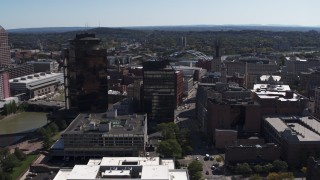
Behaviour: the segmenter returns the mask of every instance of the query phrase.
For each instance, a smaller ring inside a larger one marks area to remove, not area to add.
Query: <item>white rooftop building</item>
[[[103,179],[117,179],[126,180],[130,179],[153,180],[189,180],[188,173],[186,169],[174,169],[174,161],[171,159],[162,159],[162,160],[158,157],[105,157],[101,159],[90,159],[87,165],[75,165],[73,169],[61,169],[53,180],[67,180],[84,179],[88,180]]]
[[[49,73],[42,72],[40,73],[30,74],[30,75],[19,77],[12,79],[9,80],[10,88],[12,96],[13,95],[22,94],[20,93],[25,93],[31,98],[36,97],[34,96],[39,96],[53,92],[56,86],[60,85],[64,83],[63,77],[63,73]]]

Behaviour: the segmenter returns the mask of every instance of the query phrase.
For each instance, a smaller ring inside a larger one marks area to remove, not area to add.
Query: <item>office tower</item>
[[[213,58],[211,66],[211,70],[215,72],[220,72],[221,70],[221,65],[222,65],[220,53],[220,41],[217,40],[215,43],[215,56]]]
[[[164,61],[147,61],[143,63],[143,108],[144,112],[148,113],[148,118],[153,122],[173,122],[174,116],[174,111],[178,105],[182,102],[183,88],[183,75],[181,71],[177,71],[170,67],[168,62]]]
[[[8,65],[10,62],[10,49],[8,45],[8,35],[4,28],[1,25],[0,28],[0,65]]]
[[[9,73],[4,70],[0,70],[0,100],[7,98],[10,96],[9,91],[10,93],[9,82]]]
[[[81,111],[104,112],[108,109],[108,95],[107,74],[107,70],[106,49],[101,47],[101,40],[95,37],[95,34],[83,33],[85,34],[77,34],[74,40],[70,40],[69,48],[65,52],[64,70],[65,80],[65,88],[66,108]]]

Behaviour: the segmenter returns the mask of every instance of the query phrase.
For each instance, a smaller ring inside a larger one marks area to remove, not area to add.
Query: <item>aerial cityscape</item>
[[[320,180],[320,24],[318,20],[320,3],[314,0],[303,1],[295,0],[245,1],[227,0],[222,2],[209,0],[195,1],[168,0],[158,1],[139,0],[135,1],[126,0],[94,1],[76,0],[47,2],[39,0],[29,2],[14,0],[4,0],[0,8],[0,180],[94,180],[98,179],[127,180],[133,179],[150,180],[268,180],[299,179]]]

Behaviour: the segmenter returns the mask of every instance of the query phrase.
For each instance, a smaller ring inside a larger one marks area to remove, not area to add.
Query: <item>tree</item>
[[[283,172],[278,172],[280,173],[272,172],[274,173],[269,173],[267,177],[267,180],[278,180],[287,179],[289,180],[294,179],[294,176],[292,172],[288,172],[290,173],[286,172],[285,173]]]
[[[249,179],[250,180],[261,180],[262,178],[258,175],[260,174],[256,174],[252,175]]]
[[[50,136],[51,135],[46,134],[43,138],[43,147],[44,149],[48,149],[52,146],[53,142]]]
[[[270,163],[267,164],[263,166],[262,167],[262,172],[265,173],[269,173],[273,167],[274,166]]]
[[[279,160],[275,160],[272,165],[273,165],[273,167],[274,171],[279,172],[279,171],[283,172],[281,171],[286,171],[288,167],[287,163],[284,161]]]
[[[0,167],[0,180],[11,180],[11,178],[9,174],[5,172],[3,172],[3,171]]]
[[[16,113],[17,109],[17,106],[15,101],[12,101],[10,104],[12,112],[12,113]]]
[[[23,160],[27,157],[26,156],[19,148],[20,147],[16,147],[14,153],[14,154],[18,159],[22,161]]]
[[[262,173],[263,171],[263,167],[262,166],[258,164],[259,165],[255,165],[253,168],[253,170],[257,173]]]
[[[188,167],[188,170],[192,180],[198,180],[202,178],[202,173],[201,173],[203,166],[201,162],[197,161],[195,161],[195,160],[191,162]]]
[[[6,104],[4,104],[2,114],[3,115],[5,116],[9,114],[8,111],[8,105]]]
[[[202,175],[201,171],[199,171],[197,172],[192,175],[191,174],[191,179],[194,180],[201,180],[203,176]]]
[[[163,137],[165,140],[170,139],[174,139],[176,138],[176,134],[180,133],[179,132],[179,128],[177,124],[173,123],[162,123],[157,125],[157,130],[161,132]]]
[[[13,168],[19,165],[19,162],[17,158],[14,154],[9,155],[7,158],[6,157],[3,161],[2,159],[2,167],[5,172],[8,172],[13,170]]]
[[[0,162],[8,156],[10,155],[10,150],[7,148],[0,148]]]
[[[59,128],[59,130],[64,130],[67,126],[66,121],[63,119],[59,119],[55,121],[56,124]]]
[[[174,139],[171,139],[167,140],[160,142],[158,147],[156,151],[165,157],[172,157],[177,158],[181,157],[182,150],[180,144]]]
[[[307,171],[307,167],[302,167],[301,170],[301,172],[304,172],[302,173],[306,175]]]
[[[53,122],[48,126],[48,130],[50,130],[50,132],[54,134],[59,131],[59,128],[55,122]]]
[[[237,166],[235,170],[237,174],[238,173],[246,176],[247,175],[251,174],[252,173],[252,169],[250,167],[248,163],[244,163],[240,164]]]

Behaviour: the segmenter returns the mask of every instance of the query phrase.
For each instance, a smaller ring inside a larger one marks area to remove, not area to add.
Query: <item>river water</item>
[[[46,113],[42,112],[24,112],[17,114],[7,118],[0,120],[0,135],[17,133],[26,132],[36,129],[43,126],[47,123]]]

